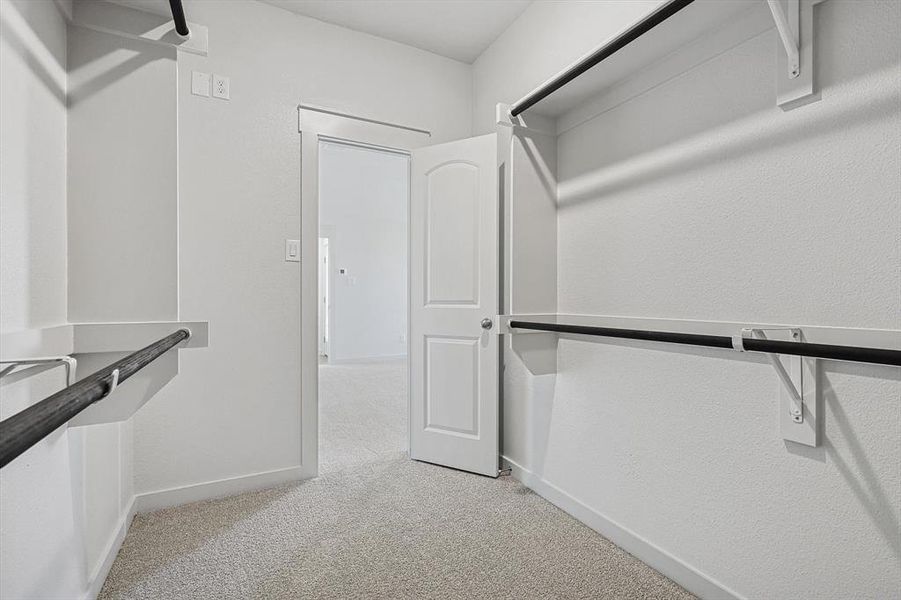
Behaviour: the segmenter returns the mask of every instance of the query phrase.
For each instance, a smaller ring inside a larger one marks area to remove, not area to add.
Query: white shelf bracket
[[[801,67],[800,62],[799,34],[800,0],[787,0],[788,6],[788,15],[784,9],[781,0],[767,0],[771,12],[778,32],[786,52],[788,73],[789,78],[797,78],[800,74]]]
[[[73,356],[56,356],[54,357],[40,357],[4,360],[0,360],[0,365],[10,365],[0,368],[0,379],[4,378],[8,379],[1,385],[8,385],[58,366],[64,366],[66,374],[66,386],[73,385],[78,361]],[[20,366],[29,366],[25,369],[15,370]]]
[[[785,111],[819,100],[819,94],[814,93],[813,67],[814,35],[814,21],[813,14],[814,6],[822,0],[767,0],[768,5],[777,29],[779,39],[776,42],[777,61],[776,82],[777,105]]]
[[[799,356],[787,356],[785,360],[788,364],[788,368],[778,354],[766,354],[780,380],[782,387],[780,398],[779,419],[782,437],[787,440],[816,447],[819,443],[817,419],[818,415],[817,368],[818,360]],[[787,333],[788,341],[802,342],[802,331],[798,328],[743,328],[739,335],[733,336],[733,347],[739,351],[744,351],[743,341],[748,338],[767,339],[767,331]]]

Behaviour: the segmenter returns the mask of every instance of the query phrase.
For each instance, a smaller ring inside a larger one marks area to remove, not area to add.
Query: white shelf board
[[[74,353],[117,352],[132,352],[150,344],[182,328],[191,330],[191,337],[177,347],[181,349],[208,347],[208,334],[209,324],[205,321],[169,321],[163,322],[86,323],[73,324],[74,334]]]
[[[556,118],[569,112],[592,98],[601,94],[632,76],[638,71],[668,57],[672,53],[713,31],[730,23],[744,13],[754,10],[767,10],[763,0],[697,0],[600,63],[528,109],[525,114],[537,114],[552,118]],[[620,32],[599,44],[598,48],[602,47],[622,33]],[[621,31],[631,29],[631,25]]]
[[[69,421],[68,426],[72,427],[125,421],[175,377],[179,371],[180,350],[207,347],[209,343],[209,324],[205,321],[155,321],[151,322],[74,323],[45,328],[24,330],[0,335],[0,357],[8,360],[44,356],[73,356],[77,359],[76,380],[81,379],[119,359],[182,328],[191,330],[191,337],[171,351],[164,354],[116,388],[110,396],[95,403]]]
[[[192,337],[178,348],[199,348],[209,346],[209,323],[205,321],[150,321],[145,322],[118,322],[72,323],[43,328],[21,330],[0,335],[0,358],[8,360],[44,356],[57,356],[90,353],[115,352],[133,352],[183,327],[191,329]]]

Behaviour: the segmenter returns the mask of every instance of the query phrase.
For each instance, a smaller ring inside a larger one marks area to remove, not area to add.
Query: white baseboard
[[[302,466],[293,467],[218,480],[186,486],[143,493],[136,496],[135,503],[135,512],[144,513],[188,503],[229,496],[249,491],[257,490],[302,480],[307,478]]]
[[[125,538],[132,520],[135,514],[136,501],[133,497],[128,507],[120,519],[118,525],[105,550],[103,559],[88,578],[87,587],[84,596],[84,600],[95,600],[99,594]]]
[[[669,578],[700,598],[722,600],[743,600],[743,596],[689,565],[633,532],[601,514],[574,497],[508,458],[501,456],[504,466],[510,468],[513,477],[545,499],[599,533],[610,541]]]

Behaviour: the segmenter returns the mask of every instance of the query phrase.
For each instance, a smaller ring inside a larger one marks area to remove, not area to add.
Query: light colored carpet
[[[320,412],[320,473],[330,473],[381,459],[407,450],[407,373],[405,360],[394,360],[331,364],[321,364],[319,368]]]
[[[341,407],[323,401],[321,420],[323,439],[331,430],[341,435],[324,441],[323,455],[330,467],[320,478],[301,483],[137,516],[101,592],[101,599],[362,598],[556,598],[683,599],[692,595],[508,477],[492,479],[408,460],[396,444],[405,445],[405,422],[389,441],[354,435],[358,428],[350,417],[355,414],[380,424],[396,413],[398,404],[372,402],[373,394],[364,383],[397,379],[397,365],[367,365],[363,370],[337,369],[322,379],[327,390],[353,390],[351,396],[330,395]],[[366,441],[355,451],[341,445],[355,439]],[[402,387],[400,407],[405,411]]]

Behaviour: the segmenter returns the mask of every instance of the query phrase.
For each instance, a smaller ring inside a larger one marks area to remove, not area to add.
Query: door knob
[[[486,317],[482,319],[480,324],[483,329],[488,330],[492,328],[493,324],[493,323],[492,319]]]

